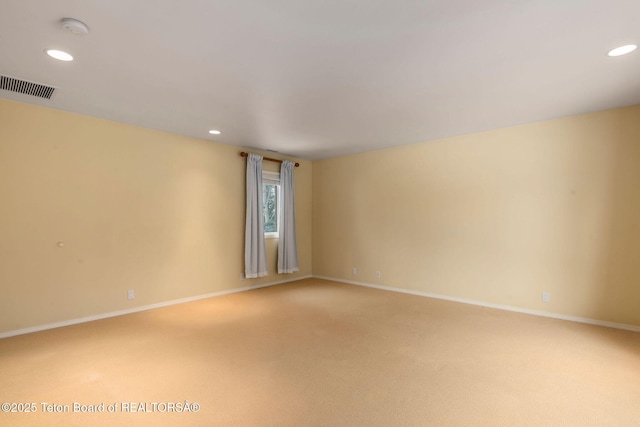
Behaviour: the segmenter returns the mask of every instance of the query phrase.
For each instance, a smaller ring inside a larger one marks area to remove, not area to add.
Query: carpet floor
[[[501,426],[640,426],[640,334],[315,279],[285,284],[0,340],[0,400],[3,404],[0,420],[2,426]]]

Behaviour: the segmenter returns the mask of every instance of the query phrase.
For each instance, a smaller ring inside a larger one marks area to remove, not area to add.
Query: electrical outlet
[[[245,276],[244,273],[240,273],[240,280],[243,281],[245,280]]]
[[[127,296],[129,300],[133,300],[135,297],[134,290],[129,290],[128,289]]]
[[[352,275],[355,275],[353,276],[357,275],[357,269],[358,268],[354,267],[352,269]]]
[[[550,293],[546,292],[543,292],[542,295],[542,301],[545,302],[549,302],[550,300]]]
[[[381,273],[380,271],[376,271],[375,273],[375,277],[376,279],[380,279],[381,277]]]

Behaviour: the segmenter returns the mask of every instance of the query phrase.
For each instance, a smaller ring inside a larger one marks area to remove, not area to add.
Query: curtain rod
[[[281,160],[267,157],[263,157],[264,160],[280,163],[284,162]],[[240,155],[242,157],[248,157],[248,153],[246,152],[241,152]],[[300,164],[296,162],[295,165],[295,167],[299,167],[300,165]]]

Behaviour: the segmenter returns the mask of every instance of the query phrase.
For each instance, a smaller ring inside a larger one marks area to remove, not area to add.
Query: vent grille
[[[0,75],[0,89],[47,99],[51,99],[55,89],[54,87],[18,79],[2,75]]]

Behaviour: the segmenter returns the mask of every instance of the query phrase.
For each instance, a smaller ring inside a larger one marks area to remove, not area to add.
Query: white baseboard
[[[207,294],[148,305],[139,307],[111,312],[74,319],[48,324],[0,333],[0,339],[62,327],[123,315],[179,304],[215,297],[267,287],[305,279],[312,278],[311,274],[306,276],[300,277],[275,282],[215,292]]]
[[[539,311],[504,305],[488,303],[484,302],[418,291],[392,287],[376,285],[367,283],[348,280],[322,276],[313,275],[314,278],[338,282],[360,286],[414,295],[444,300],[503,310],[539,316],[570,321],[606,327],[626,330],[636,332],[640,332],[640,326],[629,325],[592,319],[547,312]]]

